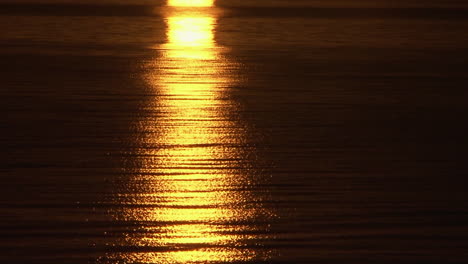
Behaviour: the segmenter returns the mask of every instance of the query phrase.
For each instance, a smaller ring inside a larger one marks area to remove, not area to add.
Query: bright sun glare
[[[209,7],[214,5],[214,0],[168,0],[168,5],[171,6],[176,6],[195,7]]]

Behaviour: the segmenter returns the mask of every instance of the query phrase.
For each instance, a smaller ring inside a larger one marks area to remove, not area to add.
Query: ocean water
[[[0,111],[1,175],[0,263],[401,263],[467,263],[468,229],[467,162],[468,8],[461,1],[327,1],[248,1],[218,0],[120,1],[22,0],[0,2]]]

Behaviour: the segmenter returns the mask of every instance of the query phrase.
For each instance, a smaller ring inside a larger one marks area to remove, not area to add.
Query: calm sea
[[[20,263],[207,263],[468,263],[468,151],[468,5],[460,1],[275,1],[193,0],[141,1],[30,0],[0,2],[0,176],[0,263]]]

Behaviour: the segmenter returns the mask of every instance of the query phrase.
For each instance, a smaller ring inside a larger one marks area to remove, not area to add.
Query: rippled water
[[[97,5],[89,1],[46,0],[42,1],[11,1],[0,4],[0,111],[5,114],[0,123],[2,152],[0,263],[444,263],[465,263],[468,259],[468,200],[466,196],[466,151],[468,40],[465,4],[454,1],[412,1],[405,3],[358,1],[351,3],[336,1],[243,1],[181,0],[132,2],[107,0]]]

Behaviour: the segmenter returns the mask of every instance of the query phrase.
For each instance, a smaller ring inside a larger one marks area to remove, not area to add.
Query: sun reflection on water
[[[204,263],[245,261],[259,258],[261,254],[245,247],[245,241],[259,239],[258,231],[249,223],[259,217],[261,209],[251,205],[254,199],[246,187],[250,184],[246,171],[245,128],[232,114],[237,105],[227,96],[227,90],[236,82],[230,70],[236,65],[221,55],[222,48],[216,44],[214,36],[216,17],[209,13],[204,15],[195,9],[193,17],[186,9],[180,15],[173,9],[166,18],[167,28],[167,42],[160,47],[163,53],[157,61],[158,71],[147,78],[159,99],[150,107],[159,113],[156,119],[150,118],[142,125],[149,133],[144,143],[158,147],[143,150],[141,155],[151,157],[144,160],[139,180],[143,186],[137,198],[138,207],[128,207],[124,213],[126,220],[146,223],[141,235],[129,238],[131,244],[135,246],[155,248],[144,252],[127,253],[126,258],[129,262],[148,263]],[[204,0],[168,0],[168,6],[203,7],[213,6],[214,1]]]

